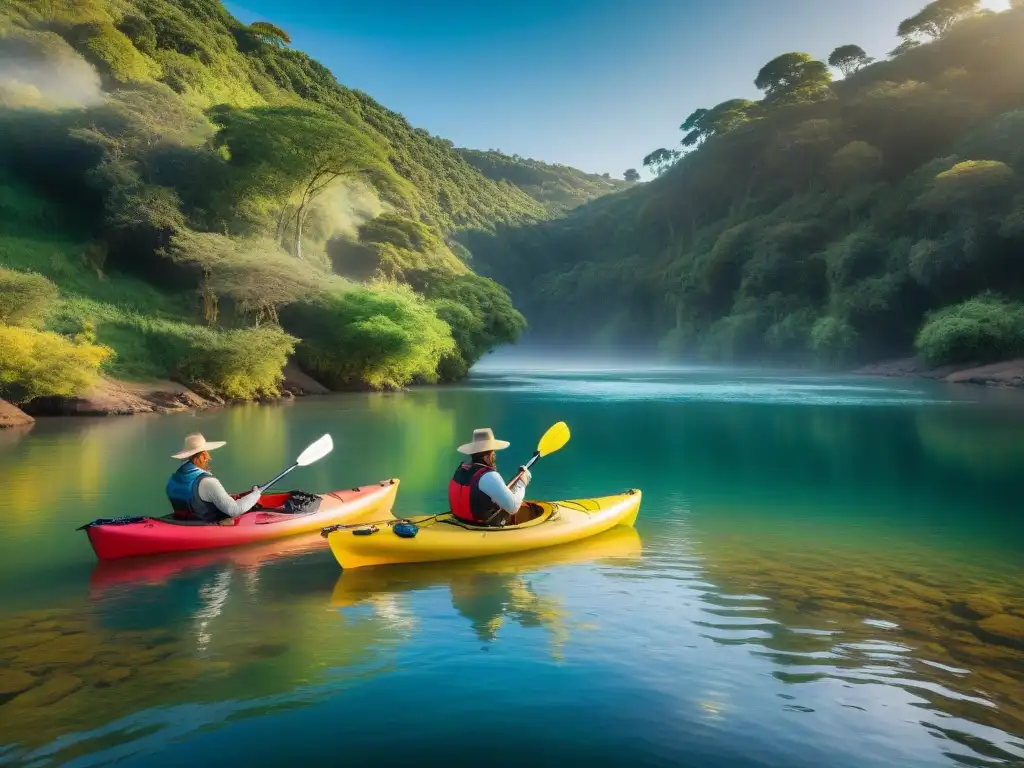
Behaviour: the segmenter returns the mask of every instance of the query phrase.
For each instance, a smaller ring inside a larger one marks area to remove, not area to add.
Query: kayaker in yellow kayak
[[[176,518],[226,524],[253,508],[261,498],[260,489],[256,486],[247,494],[237,499],[228,494],[220,482],[209,471],[211,451],[226,445],[225,441],[207,442],[202,434],[194,433],[185,438],[183,450],[173,455],[174,459],[187,459],[170,478],[166,487],[166,492]]]
[[[508,488],[496,468],[496,451],[509,447],[509,442],[495,439],[491,428],[474,429],[472,442],[457,447],[457,452],[471,456],[470,461],[461,463],[455,472],[449,486],[449,501],[451,513],[457,518],[478,525],[487,525],[498,527],[514,522],[515,515],[522,504],[531,475],[528,469],[520,466],[520,476]]]

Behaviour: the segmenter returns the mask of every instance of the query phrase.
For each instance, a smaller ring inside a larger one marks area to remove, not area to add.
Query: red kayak
[[[373,485],[315,495],[296,491],[263,495],[255,509],[232,520],[230,525],[177,520],[172,517],[128,517],[96,520],[80,528],[85,530],[97,556],[101,561],[144,555],[202,550],[243,545],[319,530],[325,526],[373,520],[374,516],[390,512],[395,500],[399,483],[398,479],[389,479]]]

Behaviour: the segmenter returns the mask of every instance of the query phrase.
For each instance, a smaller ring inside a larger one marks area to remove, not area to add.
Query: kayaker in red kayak
[[[252,509],[261,499],[261,491],[254,485],[251,492],[237,499],[228,494],[220,482],[209,472],[210,452],[225,445],[225,441],[207,442],[202,434],[194,433],[185,438],[183,450],[171,456],[176,459],[187,459],[170,478],[165,489],[176,518],[228,524],[233,519]]]
[[[509,442],[495,439],[491,428],[474,429],[472,442],[459,446],[456,451],[471,456],[470,462],[464,462],[459,465],[449,485],[449,496],[450,510],[455,517],[474,524],[499,527],[514,521],[514,517],[524,499],[526,487],[532,478],[529,470],[520,466],[520,475],[509,489],[496,468],[496,451],[509,447]]]

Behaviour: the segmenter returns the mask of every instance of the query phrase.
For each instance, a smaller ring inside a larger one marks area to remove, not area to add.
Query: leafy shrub
[[[811,328],[810,337],[810,347],[819,362],[828,365],[840,365],[852,359],[856,350],[858,338],[856,331],[843,319],[830,316],[826,316],[817,320]]]
[[[507,291],[492,280],[471,273],[455,275],[437,269],[406,272],[406,276],[412,286],[437,305],[440,301],[442,316],[452,327],[452,333],[464,362],[469,368],[484,355],[499,345],[514,343],[526,328],[526,320],[515,308]],[[452,310],[451,301],[468,309],[470,315]]]
[[[240,329],[200,335],[203,345],[185,357],[179,365],[180,374],[190,383],[202,382],[219,394],[235,400],[248,400],[261,396],[273,397],[280,394],[279,387],[283,377],[282,370],[298,340],[287,334],[279,327],[270,325],[256,328]]]
[[[994,361],[1024,354],[1024,304],[1008,302],[986,294],[930,314],[917,335],[915,346],[923,360],[932,365]]]
[[[70,33],[70,41],[89,62],[96,66],[103,76],[118,83],[127,83],[151,80],[159,74],[159,69],[154,62],[140,53],[125,34],[109,23],[89,23],[77,26]]]
[[[85,342],[76,343],[56,333],[12,326],[0,326],[0,396],[15,403],[24,403],[41,396],[77,396],[87,389],[96,381],[99,367],[113,352],[109,348]]]
[[[34,273],[22,272],[0,267],[0,324],[12,326],[41,327],[47,315],[54,305],[59,296],[57,286],[45,277]]]
[[[390,388],[403,386],[416,379],[436,382],[441,359],[457,350],[446,323],[439,319],[430,305],[406,286],[377,284],[372,288],[358,288],[343,294],[335,293],[284,308],[281,314],[285,328],[303,339],[297,350],[298,359],[304,368],[334,388]]]

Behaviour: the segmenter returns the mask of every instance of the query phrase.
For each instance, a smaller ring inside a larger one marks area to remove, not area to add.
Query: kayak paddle
[[[537,449],[529,461],[525,464],[525,469],[529,469],[540,458],[548,455],[561,449],[570,440],[570,431],[565,422],[558,422],[547,430],[540,439]],[[519,471],[508,484],[510,488],[522,477],[523,473]]]
[[[307,466],[321,459],[333,450],[333,440],[329,434],[325,434],[320,438],[310,445],[300,454],[295,463],[282,472],[272,480],[259,488],[261,494],[294,469],[301,466]]]

